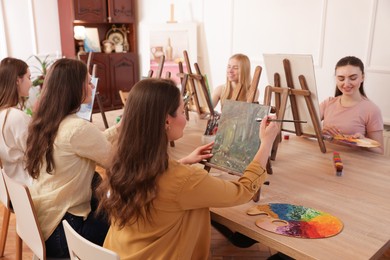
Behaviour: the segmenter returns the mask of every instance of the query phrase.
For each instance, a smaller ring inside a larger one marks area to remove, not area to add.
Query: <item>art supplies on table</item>
[[[339,153],[335,151],[333,153],[333,160],[334,166],[336,170],[336,176],[342,176],[343,172],[343,164]]]
[[[210,115],[210,118],[208,119],[204,135],[216,135],[218,128],[218,122],[220,118],[220,114],[216,112],[215,111],[213,115]]]
[[[284,203],[269,203],[271,204],[257,205],[247,210],[247,214],[253,216],[257,216],[255,223],[259,228],[281,235],[300,238],[307,238],[311,239],[318,238],[325,238],[334,236],[341,232],[343,228],[343,224],[340,219],[328,213],[315,209],[302,206]]]

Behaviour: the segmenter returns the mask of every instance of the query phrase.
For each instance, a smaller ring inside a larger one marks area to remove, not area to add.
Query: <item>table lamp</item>
[[[74,26],[74,38],[78,41],[79,49],[77,54],[78,58],[81,54],[86,54],[86,52],[84,50],[84,40],[86,37],[86,31],[84,26]]]

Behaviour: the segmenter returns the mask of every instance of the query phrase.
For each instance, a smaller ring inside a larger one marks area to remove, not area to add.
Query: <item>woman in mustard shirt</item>
[[[269,124],[264,119],[260,126],[261,145],[253,160],[248,166],[243,175],[238,181],[226,181],[209,175],[207,171],[198,167],[189,165],[198,162],[202,159],[211,157],[210,153],[213,143],[201,146],[188,156],[178,161],[168,158],[168,143],[182,137],[186,121],[184,106],[181,94],[173,81],[161,79],[146,79],[137,83],[129,93],[122,120],[122,126],[110,171],[100,187],[102,194],[100,208],[107,212],[111,221],[111,225],[103,246],[118,253],[121,259],[208,259],[210,243],[210,216],[209,207],[230,207],[248,202],[261,186],[267,175],[265,169],[269,153],[276,135],[279,131],[279,125],[273,121]]]

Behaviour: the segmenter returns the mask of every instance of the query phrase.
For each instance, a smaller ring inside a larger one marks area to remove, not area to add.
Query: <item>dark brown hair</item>
[[[111,167],[107,174],[107,178],[99,188],[101,197],[99,209],[107,212],[111,221],[116,222],[121,227],[128,223],[133,223],[141,219],[150,221],[150,214],[153,205],[153,201],[157,195],[157,180],[168,168],[168,154],[167,150],[168,140],[165,127],[168,114],[176,118],[176,111],[180,104],[181,93],[173,81],[164,79],[146,79],[136,83],[131,90],[127,99],[121,124],[121,128]]]
[[[353,56],[346,56],[338,61],[335,67],[335,71],[338,69],[336,68],[343,67],[349,65],[357,67],[359,67],[362,72],[363,76],[364,74],[364,65],[362,61],[358,58]],[[363,83],[364,82],[362,82],[359,88],[359,93],[365,97],[367,97],[364,90]],[[335,96],[336,97],[342,95],[342,93],[338,88],[336,85]]]
[[[24,61],[9,57],[3,59],[0,64],[0,109],[7,108],[17,106],[19,102],[21,102],[18,92],[17,83],[17,79],[23,77],[27,73],[28,65]],[[22,107],[24,105],[21,103]]]
[[[88,73],[86,65],[81,61],[69,59],[59,59],[51,66],[43,84],[43,88],[38,107],[33,116],[32,121],[29,127],[29,134],[27,139],[26,160],[27,160],[26,167],[30,175],[34,178],[38,178],[40,170],[43,164],[43,158],[46,162],[46,172],[51,173],[55,168],[53,156],[54,142],[60,124],[63,119],[70,114],[77,112],[84,99],[86,94],[85,86]]]

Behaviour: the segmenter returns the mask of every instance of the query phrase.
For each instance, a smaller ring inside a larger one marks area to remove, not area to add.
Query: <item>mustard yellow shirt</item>
[[[211,176],[204,170],[198,167],[185,165],[171,160],[168,169],[161,177],[158,184],[159,188],[158,195],[154,202],[153,224],[140,222],[120,229],[113,223],[110,228],[104,243],[104,247],[117,252],[122,260],[139,259],[208,259],[210,240],[210,216],[209,207],[226,207],[238,205],[248,202],[259,188],[266,178],[266,173],[257,162],[252,162],[245,171],[243,176],[237,181],[227,181]]]
[[[66,117],[60,124],[57,135],[54,142],[54,152],[53,154],[55,165],[54,173],[50,174],[46,173],[46,164],[41,168],[39,178],[34,180],[30,190],[37,214],[38,220],[45,240],[47,240],[58,225],[66,212],[86,218],[90,212],[90,201],[92,192],[91,187],[91,183],[97,163],[104,167],[108,167],[108,162],[112,146],[110,143],[116,140],[117,132],[116,127],[109,128],[103,133],[93,124],[72,114]]]

